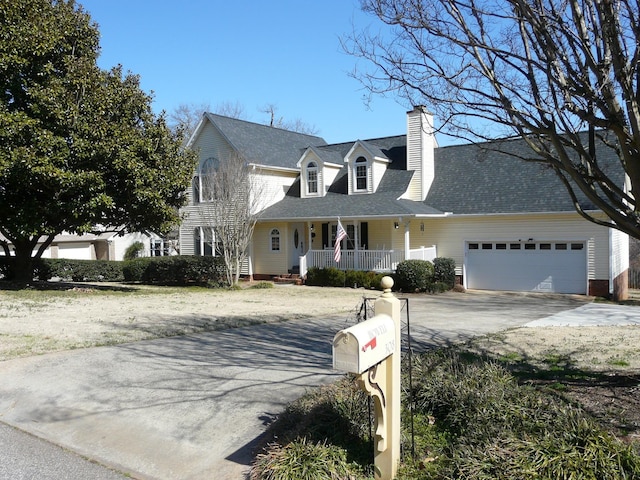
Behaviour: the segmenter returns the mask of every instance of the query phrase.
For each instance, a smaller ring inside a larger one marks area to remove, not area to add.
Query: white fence
[[[342,250],[340,262],[336,263],[334,260],[334,252],[331,248],[324,250],[309,250],[306,255],[300,257],[300,273],[303,277],[311,267],[324,268],[331,267],[335,267],[341,270],[354,270],[384,272],[392,272],[396,270],[398,264],[405,259],[404,251],[392,250]],[[415,249],[409,251],[409,259],[416,259],[432,261],[436,256],[436,246],[422,247]]]

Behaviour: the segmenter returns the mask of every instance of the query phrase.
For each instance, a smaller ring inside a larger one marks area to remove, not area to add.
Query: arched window
[[[200,175],[198,174],[193,177],[192,182],[192,194],[193,202],[194,204],[202,202],[201,201],[201,187],[200,183],[201,183]]]
[[[271,251],[280,251],[280,234],[279,230],[275,228],[271,230],[270,235],[270,243]]]
[[[316,194],[318,191],[318,168],[316,162],[310,162],[307,166],[307,194]]]
[[[364,157],[358,157],[355,162],[355,184],[356,190],[361,191],[367,191],[368,170],[367,159]]]
[[[214,179],[215,173],[218,168],[219,164],[218,160],[213,157],[209,157],[202,162],[199,174],[199,185],[200,201],[205,202],[213,201],[215,197]]]

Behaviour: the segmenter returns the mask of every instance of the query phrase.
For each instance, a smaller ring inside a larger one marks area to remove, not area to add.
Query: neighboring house
[[[115,232],[106,232],[102,233],[77,235],[64,233],[55,237],[52,243],[43,253],[42,258],[54,258],[84,260],[123,260],[126,249],[134,243],[139,241],[143,243],[144,247],[142,256],[156,256],[176,254],[172,245],[159,236],[151,233],[127,233],[120,235]],[[0,255],[4,255],[4,251],[0,247]],[[41,246],[38,244],[35,251]]]
[[[181,254],[212,255],[215,242],[211,226],[202,222],[202,213],[208,207],[198,183],[208,164],[231,154],[241,155],[270,185],[270,194],[256,224],[246,273],[261,278],[297,272],[304,275],[311,266],[382,271],[393,271],[400,260],[411,258],[449,257],[455,259],[458,281],[467,288],[497,290],[530,291],[626,296],[628,260],[628,235],[584,220],[576,213],[566,191],[554,172],[540,164],[527,162],[491,150],[492,144],[438,147],[431,127],[433,119],[419,107],[407,113],[407,135],[329,145],[321,139],[206,113],[189,143],[200,152],[201,163],[194,179],[190,205],[182,210],[184,221],[180,229]],[[349,236],[342,243],[342,259],[337,265],[333,259],[333,247],[339,217]],[[527,148],[522,139],[500,141],[500,150],[526,154]],[[584,209],[598,212],[584,197],[579,199]],[[603,162],[616,160],[604,158],[610,152],[603,150]]]

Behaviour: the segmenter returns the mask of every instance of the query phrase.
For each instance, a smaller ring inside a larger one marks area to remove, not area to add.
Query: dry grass
[[[247,325],[318,316],[341,315],[357,308],[365,292],[361,290],[334,288],[280,286],[270,289],[244,289],[240,290],[159,288],[143,287],[126,290],[104,290],[83,286],[73,286],[67,289],[52,291],[0,291],[0,360],[71,349],[131,342],[148,339],[202,332]]]

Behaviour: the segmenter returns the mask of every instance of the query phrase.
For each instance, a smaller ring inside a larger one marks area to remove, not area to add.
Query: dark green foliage
[[[306,283],[309,285],[318,286],[345,287],[345,272],[334,267],[323,268],[311,267],[307,274],[307,279]]]
[[[404,260],[398,264],[394,278],[396,290],[400,290],[407,293],[431,291],[434,279],[434,267],[431,262],[424,260]]]
[[[0,209],[0,232],[11,244],[17,258],[14,274],[17,283],[28,284],[32,278],[34,249],[41,243],[44,248],[35,253],[36,258],[62,231],[81,234],[91,231],[96,224],[133,231],[169,231],[179,221],[178,208],[184,205],[195,162],[195,152],[185,151],[179,134],[174,134],[167,126],[163,115],[155,115],[152,108],[152,97],[140,88],[140,78],[118,67],[103,71],[97,64],[99,49],[99,32],[96,25],[78,3],[71,0],[14,0],[1,2],[0,11]]]
[[[291,403],[272,426],[269,433],[276,438],[280,446],[284,446],[301,442],[330,445],[346,452],[341,463],[356,462],[361,465],[368,465],[371,461],[371,444],[368,437],[369,431],[369,414],[367,394],[356,386],[353,378],[346,377],[335,384],[320,387]],[[251,478],[257,479],[280,478],[294,479],[315,477],[300,477],[296,476],[268,477],[268,468],[274,469],[274,463],[270,465],[257,465],[252,472]],[[267,456],[273,450],[274,444],[267,449]],[[287,468],[283,465],[275,465],[276,469]],[[276,451],[281,451],[281,447],[276,447]],[[335,478],[333,477],[316,477],[320,478]],[[361,467],[353,470],[358,471]]]
[[[372,288],[381,289],[380,283],[382,278],[387,274],[368,271],[347,270],[345,273],[345,286],[357,288],[362,287],[368,289]]]
[[[404,456],[397,480],[482,480],[631,479],[640,478],[640,458],[632,447],[619,441],[598,426],[594,419],[576,406],[547,391],[520,385],[506,369],[494,363],[461,351],[448,349],[414,357],[413,378],[416,458],[408,456],[408,414],[403,413]],[[362,480],[368,477],[363,473],[371,463],[373,446],[368,441],[368,411],[366,394],[358,389],[352,376],[345,376],[339,382],[314,390],[290,405],[270,428],[275,442],[267,447],[252,472],[252,479],[286,478],[293,480],[305,478],[345,478]],[[345,462],[357,462],[361,468],[350,467],[353,477],[330,477],[324,468],[338,457],[341,467]],[[288,451],[297,452],[306,445],[313,447],[314,460],[301,453],[283,453]],[[304,463],[308,477],[295,469],[296,459]],[[405,409],[408,391],[403,389]],[[408,382],[404,371],[403,384]]]
[[[141,241],[136,241],[129,246],[125,251],[123,258],[125,260],[131,260],[140,257],[144,250],[144,245]]]
[[[449,444],[441,453],[437,476],[422,478],[459,479],[556,479],[560,478],[601,479],[614,479],[637,478],[640,473],[640,459],[631,448],[617,441],[598,426],[594,420],[577,407],[554,395],[546,394],[532,387],[519,385],[511,374],[497,364],[471,358],[466,360],[456,353],[441,352],[418,357],[414,367],[415,406],[419,415],[431,415],[435,422],[433,430],[447,433]],[[401,478],[416,478],[414,474]]]
[[[46,271],[47,279],[58,278],[65,280],[71,279],[73,281],[96,282],[104,281],[107,282],[118,282],[124,279],[122,271],[122,262],[102,260],[80,260],[58,259],[41,259],[36,265],[36,272],[39,273],[42,265]],[[45,280],[41,274],[39,280]]]
[[[224,261],[220,257],[198,256],[172,256],[164,257],[138,258],[123,263],[123,272],[125,281],[164,285],[200,285],[219,286],[224,283],[225,273]]]
[[[269,450],[259,456],[250,476],[250,480],[351,480],[359,470],[357,465],[349,463],[344,449],[322,442],[313,443],[303,438],[282,446],[276,444]]]
[[[385,274],[381,273],[350,270],[343,271],[333,267],[324,268],[312,267],[307,271],[306,281],[306,285],[317,286],[349,287],[360,288],[358,287],[380,289],[380,281]]]
[[[443,283],[448,291],[453,288],[455,284],[455,262],[452,258],[438,257],[433,260],[434,272],[434,283]]]
[[[53,279],[58,279],[64,281],[87,282],[118,282],[124,279],[122,268],[122,262],[117,261],[93,260],[55,259],[42,258],[34,260],[33,267],[33,278],[42,281],[47,281]],[[16,264],[15,257],[0,257],[0,277],[6,280],[13,280],[15,277],[13,270]]]

